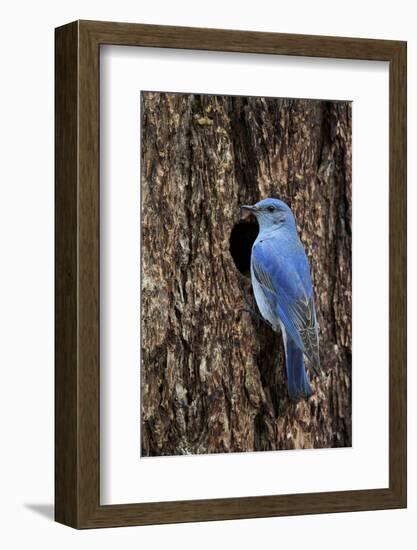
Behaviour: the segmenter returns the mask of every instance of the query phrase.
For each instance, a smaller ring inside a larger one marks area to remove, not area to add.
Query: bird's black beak
[[[249,211],[254,213],[254,212],[258,211],[257,210],[256,206],[246,205],[241,205],[240,207],[241,209]]]

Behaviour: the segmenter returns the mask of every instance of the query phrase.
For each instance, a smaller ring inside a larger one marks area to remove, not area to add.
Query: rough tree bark
[[[142,456],[351,446],[351,104],[346,102],[216,96],[146,92],[142,94],[141,181],[142,222],[141,371]],[[320,329],[320,355],[324,375],[320,381],[309,374],[315,393],[308,401],[292,402],[287,395],[282,337],[248,313],[244,296],[252,296],[248,273],[250,249],[257,232],[256,222],[250,218],[242,222],[239,204],[250,204],[269,196],[280,198],[291,206],[310,262]]]

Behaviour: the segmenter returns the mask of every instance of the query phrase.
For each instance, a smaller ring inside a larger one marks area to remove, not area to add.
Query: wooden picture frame
[[[77,528],[90,528],[263,517],[398,508],[406,507],[406,42],[237,31],[86,21],[77,21],[56,29],[56,320],[55,484],[55,521]],[[100,486],[99,447],[100,443],[99,268],[99,66],[100,46],[106,44],[315,57],[384,61],[389,62],[390,99],[389,164],[389,427],[389,488],[316,493],[115,505],[100,505]]]

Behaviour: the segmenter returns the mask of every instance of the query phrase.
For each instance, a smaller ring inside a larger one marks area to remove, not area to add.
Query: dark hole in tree
[[[254,242],[255,241],[259,231],[258,225],[256,221],[251,222],[241,221],[234,225],[230,237],[230,252],[237,268],[241,273],[247,277],[250,277],[250,265],[251,249]]]

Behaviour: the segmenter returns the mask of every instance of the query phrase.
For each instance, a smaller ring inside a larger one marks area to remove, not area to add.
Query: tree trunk
[[[141,197],[142,217],[141,372],[142,456],[169,455],[351,446],[351,103],[345,102],[142,92]],[[306,363],[315,394],[307,400],[293,402],[288,398],[282,337],[248,311],[247,301],[253,302],[249,270],[250,250],[259,228],[252,217],[242,220],[239,204],[252,204],[265,197],[279,197],[292,208],[311,268],[319,326],[322,377],[318,380]]]

